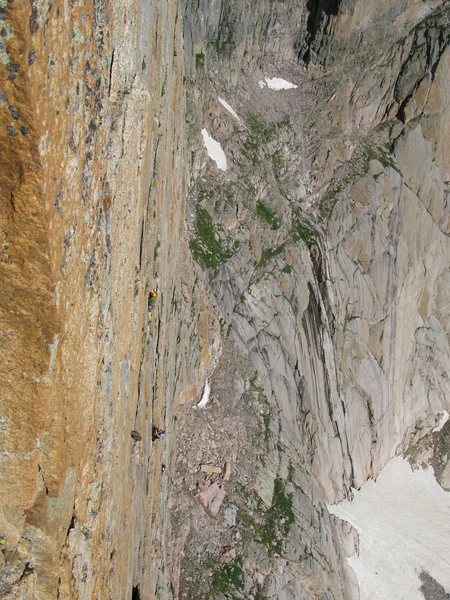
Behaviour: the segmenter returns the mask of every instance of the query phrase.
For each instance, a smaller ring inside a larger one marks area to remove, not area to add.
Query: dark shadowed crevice
[[[132,591],[132,595],[131,600],[140,600],[141,596],[140,597],[140,592],[139,585],[135,586],[133,586]]]
[[[302,58],[307,63],[310,61],[311,49],[317,34],[320,28],[323,15],[328,17],[337,15],[340,5],[342,0],[308,0],[306,7],[309,12],[306,25],[307,35],[303,48],[299,47],[299,58]]]
[[[445,589],[432,577],[426,572],[422,570],[420,577],[422,584],[420,590],[426,600],[450,600],[450,593],[447,593]]]
[[[307,8],[309,12],[307,23],[307,29],[308,33],[311,37],[311,42],[314,38],[320,25],[322,14],[329,16],[333,15],[333,16],[337,15],[341,0],[308,0],[307,4]]]

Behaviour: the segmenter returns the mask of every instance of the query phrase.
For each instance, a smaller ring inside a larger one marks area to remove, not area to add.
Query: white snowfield
[[[353,501],[345,500],[336,505],[328,506],[329,512],[352,524],[359,534],[360,544],[360,553],[347,559],[356,576],[359,587],[360,600],[424,600],[420,589],[421,583],[419,576],[423,569],[450,593],[450,493],[444,491],[435,480],[432,467],[413,471],[407,460],[396,456],[386,466],[376,480],[368,480],[359,491],[355,491]]]
[[[208,153],[209,157],[214,160],[218,168],[224,171],[228,170],[227,169],[227,163],[226,156],[219,142],[213,139],[210,135],[206,129],[202,129],[202,133],[204,144]]]
[[[237,113],[234,110],[225,100],[219,97],[218,96],[218,100],[221,105],[240,123],[241,123],[241,120]]]
[[[265,77],[264,80],[259,80],[259,85],[261,89],[267,86],[268,87],[273,90],[282,91],[280,90],[294,89],[298,87],[297,85],[285,80],[281,78],[275,78],[277,77],[271,78]]]
[[[211,388],[208,379],[206,379],[203,390],[202,396],[200,401],[196,404],[194,408],[201,409],[205,408],[207,405],[209,401]]]

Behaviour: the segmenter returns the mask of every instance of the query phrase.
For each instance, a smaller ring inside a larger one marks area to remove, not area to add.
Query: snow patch
[[[211,137],[206,129],[202,129],[202,133],[204,144],[210,158],[215,161],[218,168],[224,171],[228,170],[227,169],[227,165],[226,156],[219,142],[218,142]]]
[[[436,427],[433,428],[433,432],[440,432],[448,420],[450,416],[448,411],[444,410],[443,411],[439,413],[440,417]]]
[[[211,388],[208,379],[206,379],[201,399],[196,405],[195,408],[200,409],[202,409],[206,407],[209,401]]]
[[[353,500],[345,500],[336,505],[327,507],[330,513],[350,523],[359,532],[359,554],[346,559],[355,573],[359,588],[360,600],[423,600],[423,596],[419,589],[421,585],[419,574],[424,570],[450,593],[450,559],[448,551],[450,536],[450,493],[443,490],[436,481],[432,468],[413,470],[407,461],[400,457],[395,457],[385,467],[376,480],[369,480],[359,490],[355,490]]]
[[[259,85],[261,89],[267,86],[270,89],[279,91],[281,90],[294,89],[298,87],[297,85],[290,82],[281,78],[273,78],[265,77],[264,80],[259,80]]]
[[[225,100],[219,97],[218,100],[221,105],[240,123],[241,123],[241,120],[237,113],[234,110]]]

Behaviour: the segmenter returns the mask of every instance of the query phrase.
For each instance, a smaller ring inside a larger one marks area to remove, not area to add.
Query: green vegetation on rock
[[[195,226],[196,234],[195,238],[190,241],[189,246],[193,254],[195,260],[205,268],[215,269],[228,260],[236,251],[238,245],[236,241],[231,248],[219,236],[215,229],[213,219],[206,209],[199,206],[196,212],[196,219]]]
[[[292,238],[294,242],[302,241],[309,246],[317,244],[317,239],[319,235],[318,231],[307,221],[302,221],[295,219],[292,225],[291,234]]]
[[[232,23],[226,22],[221,22],[219,26],[217,37],[209,40],[206,46],[213,48],[218,55],[222,55],[229,56],[231,52],[236,46],[234,39],[234,28]]]
[[[264,266],[267,262],[276,256],[277,256],[283,252],[285,248],[285,244],[281,244],[280,246],[274,248],[270,248],[263,250],[260,259],[257,264],[258,265],[255,266],[260,267]]]
[[[292,494],[286,494],[283,481],[277,477],[274,482],[274,489],[271,506],[267,509],[259,498],[255,497],[248,498],[252,506],[251,512],[258,515],[253,517],[248,510],[240,510],[240,518],[245,534],[267,548],[270,557],[275,553],[281,555],[282,553],[283,541],[288,534],[291,526],[295,521],[295,517],[292,505]]]
[[[399,171],[399,168],[395,161],[393,156],[384,148],[367,143],[364,149],[364,169],[366,173],[369,171],[369,164],[371,160],[376,160],[385,168],[390,167],[398,171]]]
[[[207,200],[208,206],[214,206],[216,211],[220,213],[225,205],[231,205],[235,199],[235,183],[231,181],[226,182],[219,182],[216,184],[209,183],[206,187],[201,187],[198,191],[198,200],[202,203]]]
[[[274,171],[277,173],[281,170],[283,166],[283,162],[282,153],[280,149],[278,149],[273,153],[271,157]]]
[[[319,232],[314,228],[312,224],[305,220],[301,222],[299,219],[295,219],[292,224],[288,240],[279,245],[274,248],[267,248],[262,251],[259,261],[256,263],[256,267],[259,268],[263,267],[273,258],[281,254],[286,249],[287,243],[291,241],[295,243],[302,242],[310,247],[318,243]],[[290,273],[293,269],[286,264],[281,270],[285,273]],[[257,213],[269,223],[269,218],[268,213],[264,212],[267,218],[263,217],[259,212]],[[279,228],[272,226],[272,230]],[[259,210],[264,211],[264,209]]]
[[[258,216],[268,223],[271,227],[271,229],[275,230],[279,229],[281,224],[281,220],[279,216],[261,201],[257,201],[256,206],[256,211]]]
[[[232,594],[233,590],[242,590],[244,586],[244,573],[242,567],[242,558],[238,556],[232,561],[227,564],[218,566],[212,576],[212,588],[217,592],[223,594]]]
[[[265,155],[265,148],[271,141],[275,140],[280,129],[289,129],[292,127],[289,115],[285,115],[279,122],[273,123],[268,123],[261,117],[255,113],[249,112],[246,116],[246,121],[248,129],[248,133],[246,138],[242,143],[242,155],[254,165],[260,164],[262,159]],[[281,148],[277,148],[267,157],[271,158],[274,170],[277,172],[282,168],[284,162]]]
[[[248,113],[246,119],[249,130],[248,136],[243,143],[242,150],[242,155],[254,165],[261,163],[261,149],[273,139],[276,132],[276,125],[266,123],[258,116],[252,113]]]
[[[195,62],[196,68],[197,70],[205,68],[204,67],[205,59],[205,55],[202,53],[197,53],[195,56]]]

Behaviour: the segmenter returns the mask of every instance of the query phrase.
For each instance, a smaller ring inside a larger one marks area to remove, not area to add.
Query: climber
[[[152,441],[160,440],[164,438],[166,434],[167,433],[163,430],[154,426],[152,428]]]
[[[148,301],[148,309],[149,311],[155,308],[157,301],[158,296],[158,292],[156,290],[152,290],[149,294]]]

